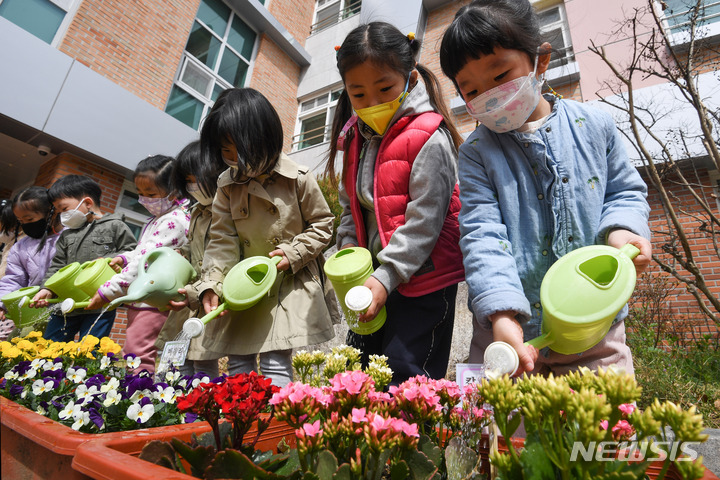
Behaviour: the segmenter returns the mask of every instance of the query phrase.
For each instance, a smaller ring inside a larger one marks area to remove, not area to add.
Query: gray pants
[[[211,381],[215,378],[219,377],[219,368],[217,359],[207,360],[194,360],[186,359],[185,363],[179,369],[180,373],[185,376],[190,376],[201,372],[207,374]]]
[[[229,375],[234,375],[240,373],[248,373],[252,371],[258,372],[258,366],[261,374],[271,379],[273,384],[281,388],[293,381],[292,354],[292,349],[282,350],[264,352],[259,354],[239,355],[228,355],[228,371]]]

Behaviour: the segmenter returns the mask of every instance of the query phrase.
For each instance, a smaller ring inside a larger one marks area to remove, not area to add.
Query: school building
[[[184,145],[198,137],[198,128],[220,92],[229,87],[253,87],[268,97],[279,112],[285,130],[285,150],[297,162],[311,166],[320,174],[327,151],[332,115],[343,84],[335,66],[335,45],[340,45],[348,32],[360,24],[377,20],[390,22],[424,42],[419,61],[434,71],[442,83],[445,99],[462,134],[468,135],[475,126],[453,86],[440,70],[438,53],[441,36],[457,10],[469,0],[139,0],[125,3],[100,0],[0,0],[0,66],[0,198],[7,198],[28,185],[50,186],[56,179],[70,172],[94,177],[103,188],[102,211],[121,213],[137,233],[148,215],[140,205],[130,176],[138,161],[152,154],[175,155]],[[645,0],[534,0],[544,32],[555,50],[546,78],[555,91],[569,98],[606,107],[597,100],[602,97],[612,100],[615,94],[605,83],[613,78],[609,69],[589,47],[600,46],[621,65],[630,55],[632,39],[614,32],[627,13],[646,4]],[[704,195],[715,195],[720,174],[695,144],[690,150],[688,166],[697,177]],[[663,23],[679,50],[687,43],[681,33],[687,7],[685,0],[664,0]],[[674,105],[674,92],[666,83],[648,78],[636,85],[636,95],[660,105]],[[660,252],[666,243],[664,216],[658,200],[651,197],[655,249]],[[705,35],[710,39],[720,32],[720,4],[706,1]],[[663,120],[667,128],[692,122],[693,112],[682,108],[667,108]],[[688,315],[699,310],[688,293],[680,291],[672,302],[675,315]],[[718,260],[690,212],[686,218],[698,236],[693,241],[708,249],[707,261]],[[718,83],[711,68],[699,80],[709,92]],[[114,337],[122,342],[125,324],[116,321]],[[720,292],[720,263],[710,280]]]

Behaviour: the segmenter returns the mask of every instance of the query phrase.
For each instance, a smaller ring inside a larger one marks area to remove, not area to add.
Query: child
[[[3,199],[0,203],[0,251],[2,255],[2,259],[0,262],[0,278],[5,275],[8,255],[12,247],[19,239],[21,232],[20,226],[13,212],[11,200]]]
[[[448,116],[436,76],[414,60],[421,46],[412,33],[406,36],[389,23],[373,22],[350,31],[337,53],[337,63],[345,88],[339,99],[334,119],[327,172],[335,172],[335,157],[338,149],[344,151],[342,181],[339,198],[344,209],[337,235],[337,246],[343,248],[358,245],[369,249],[376,264],[376,272],[364,283],[373,293],[373,303],[359,321],[374,319],[382,306],[386,305],[387,319],[385,325],[374,334],[362,336],[349,332],[348,343],[362,350],[365,363],[370,354],[385,354],[394,373],[391,384],[396,385],[415,375],[443,378],[447,370],[453,330],[457,283],[465,278],[459,246],[456,147],[462,142]]]
[[[41,285],[55,252],[58,235],[55,229],[60,230],[57,220],[52,214],[52,205],[47,189],[37,186],[32,186],[22,191],[16,195],[12,202],[12,209],[15,219],[26,236],[19,240],[9,249],[6,272],[0,280],[0,297],[24,287],[37,285]],[[7,338],[14,328],[12,320],[19,319],[6,319],[4,305],[0,301],[1,339]],[[12,227],[13,219],[7,217],[3,224]]]
[[[551,46],[541,40],[536,14],[527,0],[482,0],[461,8],[443,37],[440,54],[442,71],[451,79],[466,102],[468,113],[481,123],[461,147],[459,158],[462,209],[460,215],[461,241],[471,306],[476,319],[469,361],[481,362],[487,344],[501,339],[514,347],[521,358],[518,373],[552,371],[559,375],[582,365],[594,369],[615,364],[633,373],[631,354],[625,343],[624,323],[625,309],[602,342],[581,355],[563,355],[553,352],[539,357],[536,349],[522,343],[541,334],[540,286],[545,273],[559,257],[582,246],[605,243],[618,248],[629,242],[641,249],[633,264],[640,273],[651,259],[645,183],[627,158],[620,135],[609,115],[586,105],[539,94],[550,59]]]
[[[148,251],[162,246],[176,248],[182,247],[187,241],[190,216],[186,208],[187,200],[177,200],[171,181],[173,158],[156,154],[139,162],[135,170],[133,179],[139,195],[139,201],[149,212],[152,216],[144,227],[135,249],[115,257],[110,264],[120,266],[123,270],[99,288],[87,309],[98,308],[107,303],[126,294],[129,284],[136,279],[140,267],[139,262]],[[126,339],[123,349],[123,355],[133,352],[140,360],[140,369],[146,369],[150,374],[154,372],[156,355],[155,342],[169,312],[159,312],[156,308],[144,303],[128,304]]]
[[[242,259],[254,256],[280,256],[278,277],[269,294],[248,310],[229,313],[209,323],[203,346],[211,350],[229,356],[229,374],[257,371],[259,354],[259,370],[281,388],[292,380],[292,349],[326,341],[335,336],[331,316],[325,300],[325,281],[321,263],[322,251],[332,237],[333,216],[312,173],[305,167],[296,164],[281,152],[283,141],[282,124],[276,111],[263,95],[252,89],[227,89],[220,95],[205,120],[201,133],[202,156],[220,164],[225,163],[230,167],[221,174],[212,208],[210,239],[203,258],[202,283],[198,288],[206,313],[215,308],[222,293],[222,283],[229,270]]]
[[[50,188],[48,192],[56,214],[65,228],[57,241],[55,254],[44,278],[43,283],[61,268],[73,262],[82,263],[104,257],[111,257],[134,247],[136,240],[128,227],[117,214],[102,215],[99,210],[102,193],[99,185],[89,177],[77,175],[67,175],[57,180]],[[64,316],[55,314],[51,316],[43,336],[47,339],[57,341],[70,341],[79,332],[81,338],[88,334],[101,338],[110,334],[115,317],[115,312],[106,312],[98,318],[100,311],[91,312],[80,310],[76,310]],[[48,289],[42,288],[33,299],[34,306],[43,307],[47,306],[46,300],[56,295]]]
[[[202,260],[209,238],[208,233],[212,218],[212,203],[217,187],[217,180],[223,168],[216,162],[202,161],[199,141],[193,141],[180,151],[173,167],[173,185],[183,198],[192,196],[196,201],[191,210],[188,238],[188,242],[179,251],[188,259],[197,272],[201,272]],[[195,283],[179,291],[187,296],[184,302],[170,302],[175,311],[170,313],[158,337],[156,344],[158,351],[162,351],[166,342],[171,341],[179,334],[185,321],[189,318],[203,315]],[[221,355],[209,351],[202,346],[202,336],[191,340],[185,363],[180,368],[181,374],[191,376],[200,372],[207,374],[211,379],[218,376],[218,359]]]

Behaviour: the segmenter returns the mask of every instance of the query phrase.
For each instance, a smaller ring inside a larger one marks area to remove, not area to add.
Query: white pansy
[[[136,403],[140,402],[143,398],[148,397],[148,396],[152,398],[152,392],[146,389],[144,390],[137,390],[130,398],[131,402]]]
[[[64,420],[72,417],[73,411],[75,407],[74,401],[71,401],[58,413],[58,417],[62,420]]]
[[[93,385],[90,387],[88,387],[84,384],[80,384],[76,389],[75,393],[78,400],[79,404],[84,404],[91,400],[94,396],[99,394],[97,386]]]
[[[200,379],[199,378],[195,378],[192,382],[192,387],[195,388],[201,383],[209,383],[210,381],[209,377],[207,376],[205,376]]]
[[[23,375],[19,376],[19,379],[23,380],[35,377],[37,373],[37,369],[30,367]]]
[[[87,375],[87,371],[81,367],[77,369],[70,367],[67,372],[67,378],[71,380],[75,383],[81,383]]]
[[[72,416],[75,420],[71,427],[77,431],[83,426],[88,424],[90,420],[89,413],[81,410]]]
[[[106,407],[113,405],[119,404],[121,400],[122,399],[120,394],[115,390],[109,390],[106,394],[105,400],[103,401],[103,405]]]
[[[117,389],[120,385],[120,384],[119,380],[115,377],[111,377],[107,384],[103,384],[100,388],[100,392],[104,393],[113,390],[117,390]]]
[[[126,362],[127,368],[134,369],[139,367],[141,362],[139,357],[130,357],[126,359]]]
[[[4,378],[8,380],[16,380],[18,377],[18,373],[13,370],[9,370],[4,374]]]
[[[54,383],[51,379],[46,381],[39,379],[32,384],[32,390],[33,394],[37,396],[52,390]]]
[[[141,407],[138,403],[134,403],[128,408],[127,413],[127,417],[139,423],[145,423],[151,418],[155,411],[154,405],[150,404],[145,405]]]
[[[103,370],[109,367],[111,363],[111,361],[110,357],[106,356],[104,357],[102,357],[100,363],[100,369]]]
[[[35,358],[31,363],[31,367],[37,369],[43,366],[46,362],[46,360],[41,358]]]
[[[174,403],[175,399],[175,389],[169,386],[164,389],[163,390],[161,386],[159,391],[155,393],[155,398],[160,401],[164,403]]]
[[[43,405],[38,405],[37,409],[34,411],[37,413],[44,416],[48,413],[47,412],[42,406]]]
[[[48,370],[55,371],[61,369],[62,369],[63,365],[61,361],[56,362],[54,363],[51,361],[46,361],[43,365],[43,370]]]
[[[167,371],[165,375],[165,378],[168,383],[173,383],[177,381],[180,378],[181,374],[179,371]]]

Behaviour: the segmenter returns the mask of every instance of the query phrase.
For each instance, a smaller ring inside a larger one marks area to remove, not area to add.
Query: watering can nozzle
[[[183,325],[183,333],[193,338],[200,336],[204,332],[205,324],[198,318],[193,317],[185,321]]]

